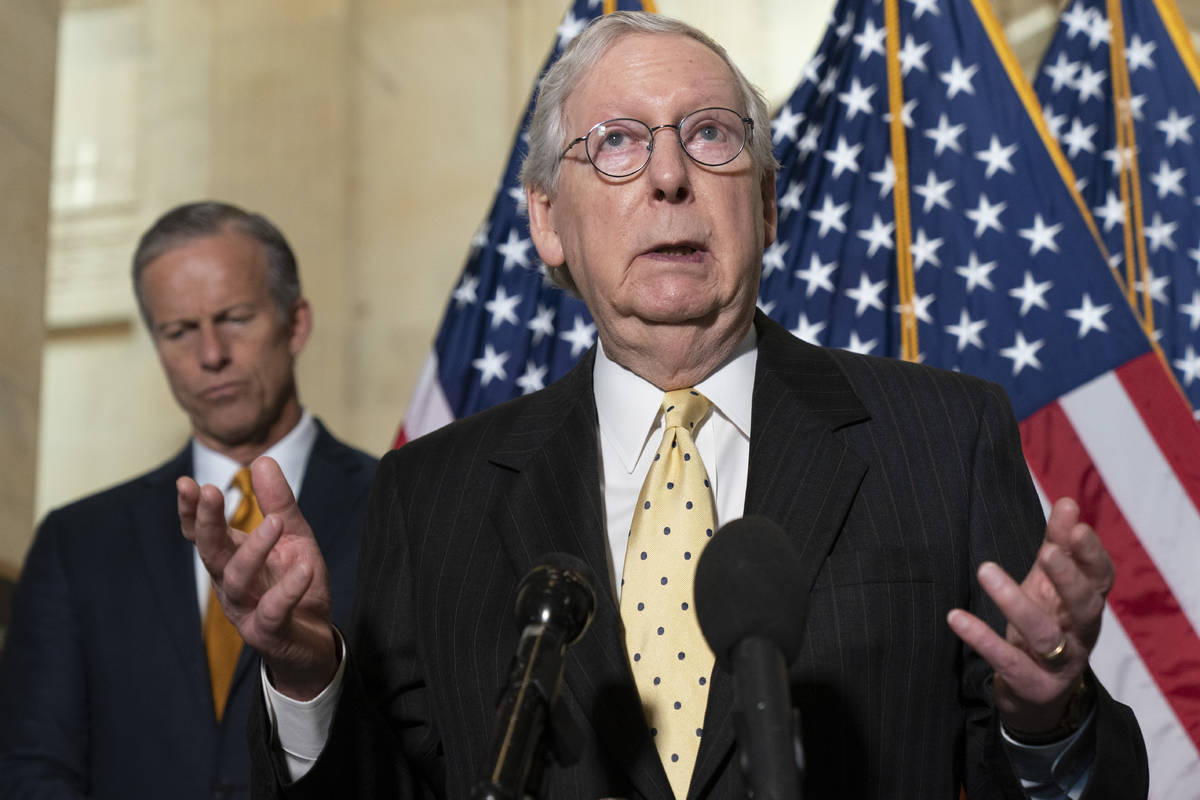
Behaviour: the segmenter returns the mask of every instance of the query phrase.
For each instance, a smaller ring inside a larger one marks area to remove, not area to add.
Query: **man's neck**
[[[285,405],[281,412],[269,426],[238,442],[226,442],[218,440],[199,431],[193,430],[192,436],[206,447],[244,466],[248,465],[269,450],[293,430],[303,417],[303,410],[296,398],[292,398]]]
[[[625,342],[613,337],[601,338],[605,354],[613,361],[664,391],[695,386],[724,364],[739,346],[753,322],[753,312],[745,322],[719,330],[703,326],[663,325],[653,331],[652,335],[640,338],[640,342]]]

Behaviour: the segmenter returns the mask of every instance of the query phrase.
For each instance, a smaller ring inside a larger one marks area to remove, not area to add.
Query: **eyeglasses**
[[[576,144],[583,143],[588,160],[597,171],[612,178],[624,178],[639,172],[649,161],[654,148],[654,136],[660,129],[673,128],[685,153],[698,164],[715,167],[731,162],[740,154],[753,127],[753,120],[727,108],[713,107],[694,111],[683,117],[678,124],[667,124],[651,127],[642,121],[630,118],[617,118],[598,123],[584,135],[572,140],[560,155],[561,160]]]

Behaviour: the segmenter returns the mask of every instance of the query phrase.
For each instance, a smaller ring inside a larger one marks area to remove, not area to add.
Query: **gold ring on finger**
[[[1053,649],[1046,653],[1042,654],[1042,659],[1048,666],[1054,666],[1064,659],[1067,645],[1067,636],[1063,632],[1058,643]]]

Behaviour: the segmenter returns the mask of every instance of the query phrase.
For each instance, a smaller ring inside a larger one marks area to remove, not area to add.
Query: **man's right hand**
[[[188,476],[177,480],[178,510],[184,537],[195,544],[226,615],[235,626],[246,644],[260,652],[276,690],[296,700],[310,700],[328,686],[337,669],[337,647],[332,624],[331,593],[327,569],[311,529],[303,517],[278,464],[270,457],[260,457],[250,466],[254,489],[264,519],[250,535],[227,526],[222,492],[213,485],[200,486]]]

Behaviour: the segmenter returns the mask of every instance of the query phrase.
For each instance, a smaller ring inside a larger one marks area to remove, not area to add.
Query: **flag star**
[[[530,267],[528,253],[532,243],[530,239],[523,239],[516,228],[510,228],[506,242],[496,245],[496,251],[503,256],[503,270],[507,272],[516,264],[526,268]]]
[[[476,303],[478,299],[476,291],[479,285],[480,280],[478,276],[470,275],[464,275],[458,286],[453,293],[452,298],[456,304],[457,308],[461,310],[465,305]]]
[[[491,316],[491,327],[494,329],[506,322],[516,325],[520,323],[514,310],[522,300],[521,295],[508,296],[504,286],[498,286],[494,298],[485,303],[485,308]]]
[[[790,242],[780,240],[776,240],[766,248],[762,260],[762,277],[770,276],[776,270],[783,271],[785,267],[784,255],[785,255],[790,246]]]
[[[1000,138],[992,136],[987,150],[976,150],[976,158],[989,166],[983,174],[984,178],[990,178],[1001,169],[1011,175],[1015,173],[1013,166],[1013,155],[1016,151],[1016,143],[1005,146],[1000,144]]]
[[[1152,225],[1144,227],[1144,234],[1150,244],[1151,252],[1155,253],[1163,246],[1170,250],[1176,249],[1173,239],[1174,233],[1178,227],[1178,223],[1173,221],[1164,221],[1158,211],[1153,214]]]
[[[516,386],[522,390],[522,394],[529,394],[545,387],[545,378],[548,371],[548,367],[544,365],[539,367],[533,360],[527,360],[525,372],[515,380]]]
[[[1167,147],[1173,147],[1177,142],[1182,141],[1189,145],[1194,142],[1189,130],[1194,121],[1194,115],[1180,117],[1177,110],[1173,107],[1168,110],[1167,118],[1156,123],[1156,127],[1164,133]]]
[[[1104,205],[1094,210],[1095,215],[1104,221],[1104,233],[1109,233],[1115,225],[1124,221],[1125,205],[1119,198],[1116,192],[1110,189],[1106,194],[1106,200]]]
[[[894,163],[890,155],[887,155],[883,167],[879,170],[875,172],[869,173],[869,179],[880,184],[879,197],[880,199],[884,198],[892,191],[895,184],[896,178]]]
[[[820,335],[826,326],[825,321],[810,322],[805,313],[801,312],[797,327],[790,332],[798,338],[813,344],[820,344]]]
[[[873,257],[880,247],[890,250],[894,249],[893,238],[895,222],[884,224],[879,214],[874,214],[871,227],[857,232],[858,237],[869,243],[867,258]]]
[[[906,128],[912,128],[914,125],[913,113],[918,105],[918,101],[915,97],[904,102],[901,111],[901,117],[902,125]],[[892,114],[888,112],[883,115],[883,121],[890,125],[892,118]]]
[[[480,382],[482,386],[487,386],[492,379],[507,380],[507,375],[504,365],[509,356],[509,352],[497,353],[491,344],[486,344],[484,356],[474,359],[471,363],[473,367],[481,372]]]
[[[785,218],[791,211],[795,211],[801,209],[801,196],[804,190],[805,183],[798,181],[793,181],[788,184],[787,191],[778,199],[777,204],[781,218]]]
[[[957,338],[956,349],[960,354],[969,344],[979,349],[983,349],[984,345],[980,334],[988,323],[986,319],[972,320],[966,308],[961,308],[960,313],[959,324],[945,326],[946,331]]]
[[[940,12],[938,8],[938,4],[939,0],[906,0],[916,6],[913,10],[913,19],[920,19],[923,14],[927,12],[931,12],[936,16],[940,16]]]
[[[931,170],[927,175],[925,185],[912,187],[912,191],[922,196],[924,200],[923,212],[927,215],[935,205],[943,207],[950,211],[951,207],[946,193],[956,184],[952,178],[942,182],[938,181],[935,171]]]
[[[861,317],[868,308],[873,308],[881,311],[885,309],[880,295],[887,285],[887,280],[883,280],[877,283],[872,282],[865,272],[860,274],[859,285],[855,288],[845,289],[845,295],[856,301],[855,317]]]
[[[873,54],[879,54],[882,58],[886,56],[885,43],[887,27],[876,28],[874,22],[871,18],[866,18],[862,32],[854,35],[853,40],[860,48],[860,60],[865,61]]]
[[[947,147],[961,154],[961,148],[958,139],[966,128],[965,124],[950,125],[947,114],[941,113],[939,118],[937,127],[925,131],[925,136],[935,141],[934,155],[939,157]]]
[[[838,179],[845,170],[855,173],[859,171],[858,157],[864,146],[861,142],[850,147],[844,136],[839,136],[835,149],[824,153],[825,158],[833,164],[833,178]]]
[[[770,316],[774,311],[774,310],[777,305],[777,300],[764,301],[760,295],[757,302],[757,305],[765,315]]]
[[[924,59],[931,47],[930,43],[917,44],[912,35],[908,33],[903,47],[898,55],[902,68],[902,76],[906,77],[914,67],[923,72],[928,72]]]
[[[916,240],[911,243],[911,252],[914,264],[914,270],[918,272],[925,263],[931,263],[940,269],[941,265],[937,251],[943,244],[944,240],[940,237],[933,239],[928,238],[923,228],[918,228]]]
[[[821,210],[809,211],[809,216],[820,223],[818,238],[824,238],[831,228],[843,233],[847,232],[843,219],[844,215],[850,207],[849,201],[839,205],[835,205],[831,197],[826,194]]]
[[[1133,149],[1130,147],[1119,148],[1115,146],[1114,147],[1102,153],[1102,157],[1111,163],[1112,167],[1112,175],[1115,176],[1119,174],[1123,168],[1129,166],[1133,161]]]
[[[1190,386],[1200,372],[1200,355],[1197,354],[1190,343],[1186,348],[1184,357],[1173,361],[1173,366],[1183,374],[1182,382],[1185,387]]]
[[[1080,62],[1072,62],[1065,51],[1060,51],[1055,64],[1044,67],[1043,72],[1052,79],[1052,91],[1057,93],[1065,87],[1071,87],[1076,73],[1080,67]]]
[[[594,344],[596,329],[595,323],[586,322],[581,316],[576,314],[573,328],[569,331],[564,331],[559,334],[559,338],[571,344],[571,358],[577,358]]]
[[[850,342],[844,349],[857,354],[864,355],[869,355],[877,344],[877,340],[873,339],[866,341],[861,340],[857,331],[851,331],[850,338]]]
[[[1195,249],[1188,249],[1188,256],[1196,262],[1197,274],[1200,275],[1200,242],[1199,241]]]
[[[1020,316],[1024,317],[1034,305],[1046,310],[1050,309],[1044,295],[1053,285],[1052,281],[1039,282],[1035,281],[1030,271],[1025,271],[1023,286],[1009,290],[1009,295],[1021,301]]]
[[[1079,118],[1073,118],[1070,130],[1061,137],[1062,144],[1067,147],[1069,158],[1075,158],[1081,150],[1091,153],[1095,151],[1095,146],[1092,141],[1098,127],[1096,124],[1084,126]]]
[[[871,101],[871,97],[878,90],[875,85],[862,86],[858,78],[854,76],[849,90],[838,94],[838,99],[847,106],[847,120],[852,120],[860,111],[866,114],[871,114],[874,110]]]
[[[900,303],[893,308],[897,313],[903,314],[910,310],[920,322],[932,325],[934,321],[928,310],[936,298],[933,293],[923,296],[915,292],[912,302],[908,304]]]
[[[966,67],[962,65],[958,57],[954,57],[949,71],[939,73],[941,80],[947,84],[947,99],[953,99],[960,91],[973,96],[974,92],[972,80],[979,68],[978,64],[973,64]]]
[[[1067,36],[1072,39],[1081,33],[1085,33],[1090,29],[1092,13],[1081,1],[1073,4],[1071,8],[1061,16],[1061,22],[1067,26]]]
[[[507,193],[516,205],[516,211],[519,216],[524,216],[527,212],[527,196],[522,186],[515,186],[508,189]]]
[[[804,81],[816,84],[820,78],[819,70],[825,59],[825,55],[821,54],[816,54],[806,65],[804,69],[803,76]]]
[[[1155,276],[1152,270],[1147,269],[1147,273],[1149,277],[1148,288],[1146,283],[1141,280],[1135,281],[1135,287],[1138,293],[1147,292],[1149,293],[1153,302],[1160,305],[1166,305],[1168,301],[1165,291],[1171,280],[1171,275]]]
[[[1092,16],[1087,33],[1089,40],[1089,47],[1094,50],[1102,43],[1106,44],[1111,43],[1111,26],[1108,20],[1102,14],[1097,13]]]
[[[827,98],[836,88],[838,79],[840,76],[840,70],[835,67],[830,67],[818,87],[818,94],[823,99]]]
[[[553,336],[555,311],[554,307],[539,303],[537,312],[527,324],[527,329],[533,332],[532,342],[536,345],[547,335]]]
[[[476,231],[472,238],[470,245],[472,249],[480,249],[488,244],[491,225],[490,221],[484,220]]]
[[[1132,117],[1135,121],[1139,121],[1143,120],[1143,109],[1148,100],[1148,96],[1144,94],[1138,94],[1129,98],[1128,102],[1128,106]],[[1124,104],[1125,100],[1120,103]]]
[[[797,143],[797,148],[801,154],[806,156],[816,151],[819,147],[819,137],[822,127],[814,123],[807,126],[804,136]]]
[[[835,28],[835,31],[840,44],[844,44],[854,29],[855,18],[853,13],[851,12],[844,21]]]
[[[1013,345],[1000,350],[1000,355],[1013,361],[1013,377],[1017,376],[1025,366],[1040,370],[1042,367],[1036,353],[1044,344],[1044,340],[1026,341],[1022,332],[1018,330],[1016,334],[1016,339]]]
[[[1068,119],[1068,115],[1064,113],[1060,115],[1056,114],[1052,106],[1048,105],[1042,109],[1046,125],[1052,137],[1058,140],[1061,134],[1061,129]]]
[[[1200,327],[1200,290],[1194,290],[1191,304],[1180,305],[1179,312],[1189,317],[1190,326],[1190,330],[1194,332]]]
[[[562,22],[557,28],[558,42],[558,48],[564,47],[586,28],[589,20],[585,17],[580,19],[575,18],[571,10],[568,11]]]
[[[1101,87],[1107,76],[1107,72],[1103,70],[1093,70],[1090,64],[1084,63],[1075,82],[1075,88],[1079,96],[1079,100],[1081,104],[1092,98],[1102,100],[1104,95]]]
[[[997,261],[981,263],[973,250],[969,255],[967,265],[956,267],[954,271],[966,280],[966,291],[969,295],[977,286],[981,286],[990,291],[995,291],[990,279],[990,274],[997,266]]]
[[[817,254],[813,253],[811,257],[809,269],[796,270],[795,275],[807,283],[805,296],[810,299],[818,289],[823,289],[832,293],[836,290],[829,277],[837,270],[837,262],[822,263]]]
[[[1155,67],[1152,55],[1158,44],[1152,40],[1143,42],[1139,34],[1135,33],[1131,38],[1125,50],[1126,60],[1130,73],[1134,73],[1140,68],[1154,69]]]
[[[1161,162],[1157,173],[1150,176],[1149,180],[1157,186],[1159,200],[1163,199],[1169,194],[1176,194],[1182,197],[1185,195],[1181,182],[1187,173],[1184,167],[1173,170],[1165,157]]]
[[[779,144],[783,139],[794,140],[798,137],[798,126],[805,120],[805,114],[801,112],[792,112],[790,105],[786,105],[771,122],[771,127],[773,132],[772,139],[773,144]]]
[[[1064,314],[1080,323],[1078,338],[1083,339],[1090,331],[1095,330],[1105,334],[1108,330],[1103,316],[1111,310],[1111,304],[1095,305],[1091,300],[1089,294],[1085,292],[1082,297],[1081,307],[1073,309],[1067,309]]]
[[[1056,235],[1063,229],[1063,224],[1045,225],[1041,215],[1036,213],[1032,228],[1017,230],[1020,236],[1030,241],[1030,256],[1034,256],[1043,249],[1047,249],[1057,253],[1059,248],[1055,240]]]
[[[978,207],[964,211],[965,215],[975,223],[974,237],[978,239],[989,229],[993,229],[999,233],[1003,233],[1005,229],[1000,222],[1000,214],[1006,209],[1007,203],[1002,201],[993,205],[985,194],[981,193]]]

